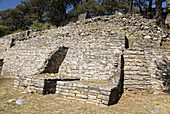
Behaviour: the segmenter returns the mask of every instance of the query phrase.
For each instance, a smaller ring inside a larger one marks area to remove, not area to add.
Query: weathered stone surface
[[[160,91],[169,90],[170,80],[169,68],[170,58],[169,43],[170,39],[168,33],[164,31],[156,25],[156,20],[149,20],[137,15],[130,16],[128,15],[117,16],[111,15],[113,16],[102,16],[89,19],[83,19],[75,23],[71,23],[63,27],[59,27],[56,29],[41,31],[28,31],[10,35],[0,38],[0,58],[4,62],[1,75],[17,76],[16,80],[13,87],[29,89],[32,92],[36,92],[42,94],[46,94],[55,93],[61,97],[74,99],[78,99],[82,102],[91,102],[95,104],[104,104],[109,105],[115,103],[122,93],[123,81],[124,79],[124,89],[129,91],[142,90],[148,91],[153,90]],[[104,84],[95,84],[83,83],[83,80],[88,80],[107,81],[110,83]],[[41,73],[51,73],[51,78],[39,78],[34,74],[39,74]],[[62,78],[63,76],[74,77],[80,81],[74,81],[69,78]],[[60,78],[55,78],[55,73],[59,74]]]
[[[85,14],[80,14],[78,17],[78,21],[85,21],[85,20],[87,17],[87,13],[83,13]]]
[[[169,15],[167,15],[165,20],[165,24],[170,25],[170,13],[167,14]]]
[[[124,60],[125,62],[124,70],[125,78],[124,76],[125,81],[124,82],[125,86],[127,85],[131,85],[126,88],[126,89],[133,90],[139,89],[148,90],[152,90],[150,89],[157,90],[161,90],[156,86],[161,85],[166,83],[166,86],[162,87],[163,90],[169,90],[169,86],[168,88],[169,82],[169,76],[170,76],[167,71],[169,70],[169,66],[168,68],[169,62],[170,62],[168,58],[170,57],[170,51],[166,50],[156,49],[146,49],[140,50],[141,54],[136,54],[140,51],[138,49],[134,50],[134,49],[132,50],[128,50],[124,52],[125,56]],[[133,64],[129,64],[129,61],[133,62]],[[138,62],[134,62],[136,61],[136,58],[138,58]],[[163,71],[165,74],[165,76],[163,76]],[[134,57],[132,58],[131,59],[132,54]],[[149,86],[144,86],[144,84],[147,85]],[[131,55],[127,54],[130,53]],[[136,55],[138,57],[135,57]],[[140,65],[139,63],[140,61]]]

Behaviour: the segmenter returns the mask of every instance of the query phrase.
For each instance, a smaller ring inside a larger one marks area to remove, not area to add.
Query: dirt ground
[[[139,93],[125,92],[122,96],[119,102],[115,105],[109,106],[110,107],[104,106],[99,106],[91,104],[81,103],[80,103],[76,101],[72,101],[58,98],[55,94],[51,95],[42,95],[27,93],[24,92],[24,90],[20,90],[13,88],[13,79],[1,76],[0,77],[0,114],[157,114],[155,113],[164,114],[170,114],[170,94],[166,93],[160,93],[159,95],[149,94],[144,93],[142,94]],[[16,104],[15,100],[19,100],[17,99],[21,99],[25,100],[25,104]],[[16,99],[12,101],[11,99]]]

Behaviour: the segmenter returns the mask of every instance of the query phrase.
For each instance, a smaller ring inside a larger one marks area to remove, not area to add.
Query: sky
[[[17,5],[21,3],[21,0],[0,0],[0,11],[5,10],[9,8],[16,8]]]
[[[0,0],[0,11],[5,10],[9,8],[16,8],[17,5],[21,3],[21,0]],[[166,6],[166,2],[164,2],[163,5],[164,8]],[[154,5],[153,7],[155,7]]]

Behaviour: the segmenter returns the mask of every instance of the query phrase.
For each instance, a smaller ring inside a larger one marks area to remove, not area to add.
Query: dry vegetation
[[[134,114],[146,114],[151,113],[156,114],[154,113],[165,114],[170,114],[170,95],[166,93],[161,93],[160,95],[146,94],[140,95],[142,94],[136,93],[125,92],[120,100],[118,104],[111,106],[108,107],[104,106],[98,106],[91,104],[79,103],[75,101],[71,101],[57,98],[55,94],[51,95],[41,95],[28,93],[24,93],[24,90],[20,90],[13,88],[13,79],[0,76],[0,114],[52,114],[57,114],[55,113],[64,114],[84,114],[88,113],[93,114],[129,114],[127,113]],[[28,103],[26,103],[19,105],[14,102],[16,101],[9,102],[10,99],[23,99]]]

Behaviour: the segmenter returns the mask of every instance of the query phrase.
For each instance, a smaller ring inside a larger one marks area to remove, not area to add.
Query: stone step
[[[126,55],[144,55],[144,51],[136,50],[127,50],[123,53]]]
[[[152,80],[148,77],[143,77],[139,75],[140,76],[126,76],[125,75],[124,80],[131,80],[144,81],[150,81]]]
[[[128,85],[124,85],[124,89],[130,91],[134,91],[138,90],[136,91],[143,90],[145,91],[147,89],[149,89],[147,88],[152,86],[150,84],[144,85],[134,85],[134,86],[129,84]]]
[[[136,63],[132,61],[133,62],[125,62],[124,65],[128,67],[129,66],[130,67],[131,66],[135,67],[136,65],[136,67],[140,66],[141,67],[145,67],[147,65],[144,63]]]
[[[150,76],[150,73],[148,72],[140,72],[137,74],[144,76]]]
[[[134,80],[125,80],[124,83],[125,85],[129,85],[133,86],[134,85],[151,85],[150,81],[147,81],[143,82],[143,80],[139,81],[138,79],[138,81]]]
[[[145,56],[143,55],[124,55],[123,57],[126,59],[145,59]]]
[[[160,47],[162,48],[160,49],[163,49],[170,50],[170,46],[168,45],[164,45]]]
[[[134,75],[134,76],[138,75],[145,76],[149,76],[150,75],[149,72],[145,72],[135,71],[124,71],[125,76],[128,75]]]
[[[170,45],[170,42],[162,42],[162,45]]]
[[[148,63],[143,59],[138,59],[126,58],[128,59],[124,59],[125,63],[127,62],[140,63]]]
[[[130,48],[127,50],[132,51],[137,51],[141,52],[145,50],[141,48]]]
[[[135,66],[125,66],[124,69],[126,71],[145,71],[143,72],[147,71],[146,67],[142,67],[138,66],[134,67]]]

